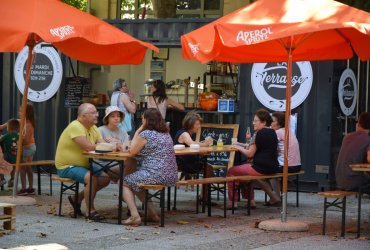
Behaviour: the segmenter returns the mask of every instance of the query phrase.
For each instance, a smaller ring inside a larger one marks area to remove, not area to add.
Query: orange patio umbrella
[[[183,58],[197,60],[202,63],[214,60],[238,63],[271,62],[288,62],[287,71],[286,96],[286,114],[290,114],[291,94],[292,61],[347,59],[352,57],[355,52],[361,60],[370,60],[370,13],[330,0],[259,0],[181,37],[183,53]],[[285,138],[283,184],[283,206],[282,221],[286,222],[286,209],[288,161],[289,123],[289,115],[285,116]]]
[[[19,52],[24,46],[28,46],[28,59],[26,69],[26,81],[23,94],[21,112],[21,122],[20,131],[23,131],[25,123],[25,116],[31,65],[33,60],[32,52],[35,45],[41,42],[51,43],[55,47],[68,56],[81,61],[94,64],[114,65],[123,64],[140,64],[144,58],[147,48],[158,52],[158,48],[148,43],[140,41],[134,38],[115,27],[89,14],[63,3],[58,0],[2,0],[0,4],[0,52]],[[22,148],[22,143],[23,137],[19,136],[16,166],[18,172]]]

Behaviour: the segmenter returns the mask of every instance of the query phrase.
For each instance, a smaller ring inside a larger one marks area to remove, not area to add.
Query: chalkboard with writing
[[[90,84],[87,78],[76,76],[78,77],[70,77],[66,78],[65,83],[65,107],[69,108],[73,107],[77,107],[81,104],[82,104],[84,96],[85,97],[89,97],[90,91]]]
[[[214,141],[214,145],[216,145],[218,139],[221,134],[224,145],[230,145],[232,138],[237,138],[238,134],[239,124],[213,124],[205,123],[201,125],[201,130],[197,134],[196,141],[200,141],[204,140],[207,136],[211,136]],[[235,152],[227,153],[229,152],[222,152],[218,153],[212,153],[207,159],[208,164],[215,166],[224,166],[228,168],[232,167],[234,163]]]

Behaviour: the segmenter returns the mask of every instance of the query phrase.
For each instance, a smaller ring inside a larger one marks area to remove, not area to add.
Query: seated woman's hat
[[[118,106],[108,106],[105,111],[105,115],[103,119],[103,124],[106,125],[108,124],[108,119],[109,115],[113,112],[119,112],[121,117],[121,123],[124,117],[124,113],[120,110]]]

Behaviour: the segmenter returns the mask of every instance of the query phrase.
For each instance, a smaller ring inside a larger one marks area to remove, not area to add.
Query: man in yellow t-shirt
[[[95,150],[96,144],[100,142],[104,142],[100,132],[95,125],[96,123],[97,125],[98,113],[95,106],[88,103],[84,103],[79,106],[77,119],[70,123],[64,130],[59,139],[56,151],[55,163],[59,176],[63,178],[70,178],[82,183],[86,184],[84,190],[79,193],[77,204],[78,210],[78,214],[82,215],[80,208],[82,200],[89,195],[90,189],[90,182],[89,159],[81,154],[85,151],[90,151]],[[97,191],[108,185],[110,180],[106,173],[93,169],[94,173],[92,180],[92,188],[91,193],[92,197],[90,218],[86,212],[86,218],[93,220],[101,220],[105,218],[97,212],[94,206],[94,199]],[[70,195],[68,198],[72,206],[77,202]],[[89,198],[85,199],[86,208],[89,208]]]

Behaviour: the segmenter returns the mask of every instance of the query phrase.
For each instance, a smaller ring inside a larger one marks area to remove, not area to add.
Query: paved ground
[[[327,236],[322,236],[321,231],[323,200],[315,194],[303,193],[300,197],[300,208],[295,208],[295,195],[290,193],[288,199],[288,221],[295,220],[303,221],[309,224],[309,232],[277,232],[261,230],[255,227],[260,221],[280,217],[280,209],[262,206],[264,199],[262,192],[256,190],[257,209],[252,210],[252,215],[248,217],[243,201],[233,216],[229,210],[226,219],[222,217],[223,212],[220,206],[212,209],[213,216],[208,218],[206,214],[195,214],[195,192],[185,192],[183,188],[179,190],[178,210],[166,213],[165,227],[161,228],[154,224],[137,227],[128,227],[116,224],[87,222],[82,216],[76,219],[70,218],[72,210],[65,196],[63,207],[64,218],[56,215],[58,208],[59,186],[57,182],[53,186],[53,197],[46,194],[34,197],[38,203],[34,206],[17,206],[16,231],[7,235],[0,236],[0,248],[5,249],[28,245],[38,245],[52,243],[58,243],[70,249],[200,249],[204,250],[213,249],[354,249],[370,249],[370,225],[369,221],[370,199],[363,199],[362,214],[364,219],[362,223],[362,236],[359,240],[355,238],[356,229],[357,201],[355,197],[349,199],[347,206],[347,230],[345,239],[339,238],[340,224],[340,213],[334,211],[328,212],[328,221]],[[118,194],[117,185],[112,184],[99,193],[97,199],[97,208],[109,218],[108,222],[113,222],[116,218],[117,198]],[[43,193],[48,191],[48,179],[43,176]],[[9,194],[9,191],[0,191],[0,195]]]

